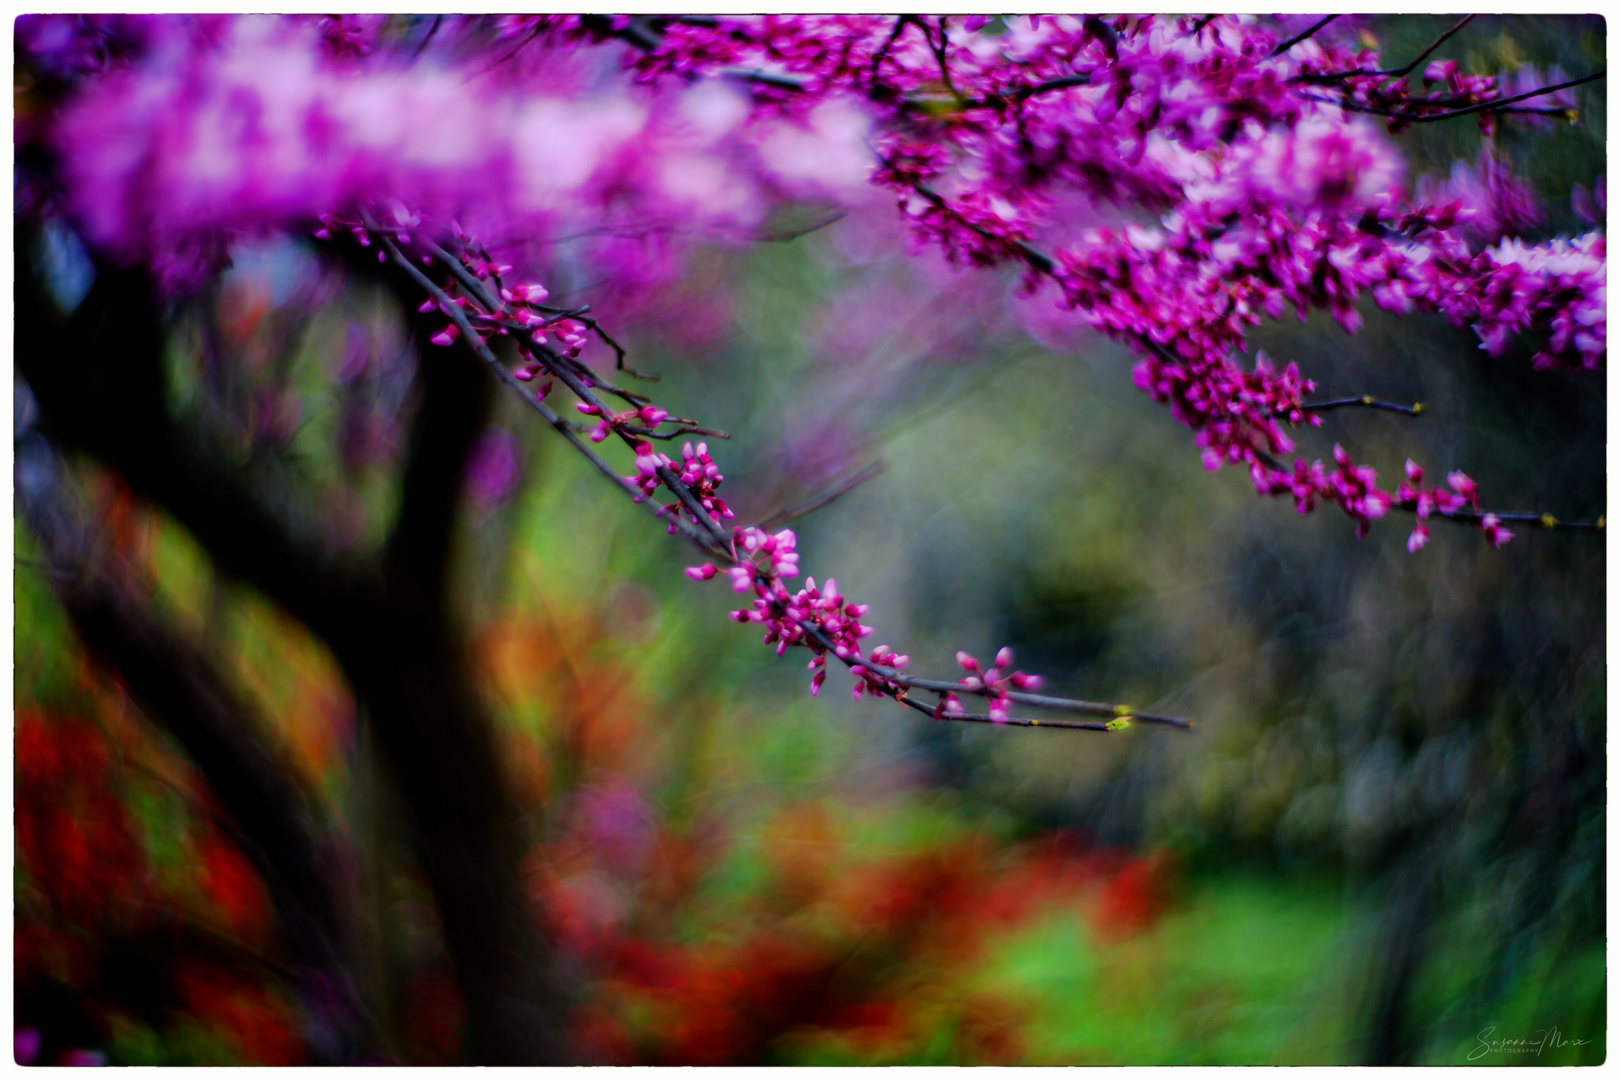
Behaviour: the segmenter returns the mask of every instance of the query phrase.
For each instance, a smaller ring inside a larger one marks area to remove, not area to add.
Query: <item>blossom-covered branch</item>
[[[507,281],[545,276],[552,244],[573,237],[621,297],[672,287],[676,273],[622,236],[746,236],[787,199],[856,206],[866,182],[893,196],[918,240],[963,265],[1020,267],[1078,320],[1137,352],[1136,384],[1193,430],[1206,467],[1246,466],[1260,495],[1291,495],[1301,513],[1331,502],[1356,520],[1358,533],[1396,508],[1417,516],[1408,549],[1423,547],[1430,517],[1470,522],[1499,547],[1511,523],[1600,528],[1484,509],[1473,481],[1458,470],[1431,487],[1413,462],[1394,491],[1336,446],[1332,468],[1296,457],[1290,432],[1350,405],[1418,413],[1371,396],[1310,401],[1316,385],[1296,365],[1244,360],[1250,331],[1268,319],[1323,310],[1354,333],[1363,295],[1395,316],[1431,311],[1472,329],[1491,356],[1526,335],[1539,340],[1535,367],[1595,370],[1606,361],[1606,240],[1601,232],[1527,245],[1510,228],[1527,216],[1462,199],[1407,197],[1398,152],[1364,113],[1384,115],[1387,129],[1472,115],[1489,131],[1521,109],[1572,108],[1579,79],[1520,73],[1513,87],[1431,57],[1466,19],[1402,67],[1387,69],[1331,17],[1294,31],[1251,17],[547,16],[442,19],[402,34],[380,19],[27,21],[18,28],[29,71],[74,84],[38,140],[61,164],[49,198],[100,251],[149,264],[177,291],[222,265],[228,240],[319,218],[327,238],[344,234],[404,268],[447,322],[432,344],[461,341],[609,478],[709,558],[692,576],[727,575],[754,603],[733,617],[763,625],[768,643],[809,649],[817,688],[830,654],[857,674],[856,693],[937,692],[936,714],[954,713],[951,694],[981,693],[994,720],[1032,689],[999,663],[956,684],[924,685],[860,644],[870,631],[832,583],[787,589],[798,568],[793,532],[734,527],[708,443],[685,441],[678,458],[653,444],[721,435],[605,378],[580,357],[591,336],[613,350],[615,371],[627,374],[625,349],[583,305],[557,306],[544,286]],[[591,447],[615,437],[633,453],[636,472],[624,477]],[[545,404],[558,383],[576,398],[585,431]],[[509,337],[520,361],[511,367],[490,346]],[[1514,188],[1494,163],[1486,192]],[[604,61],[629,69],[632,79],[604,79]]]
[[[1473,324],[1484,349],[1497,356],[1517,333],[1546,333],[1536,366],[1598,367],[1606,353],[1605,242],[1600,234],[1532,247],[1510,240],[1476,253],[1456,231],[1475,211],[1460,204],[1400,207],[1388,194],[1397,164],[1387,149],[1333,109],[1402,108],[1400,119],[1429,121],[1478,113],[1485,124],[1512,103],[1568,90],[1601,74],[1501,97],[1491,76],[1463,77],[1453,62],[1432,64],[1424,78],[1445,91],[1414,98],[1403,78],[1464,24],[1465,18],[1403,69],[1379,71],[1374,53],[1326,47],[1311,39],[1330,19],[1262,52],[1268,29],[1229,19],[1190,25],[1167,20],[1011,19],[994,57],[1019,60],[1012,85],[969,19],[956,36],[906,15],[881,35],[876,17],[735,20],[672,30],[634,64],[645,74],[696,73],[723,56],[727,63],[777,63],[814,88],[851,90],[895,111],[875,180],[894,189],[921,236],[959,261],[984,266],[1016,261],[1057,284],[1062,301],[1095,327],[1143,351],[1137,384],[1197,431],[1206,466],[1247,464],[1260,494],[1292,494],[1303,513],[1320,501],[1335,502],[1357,520],[1359,533],[1391,507],[1421,504],[1378,489],[1373,470],[1352,465],[1336,447],[1337,473],[1300,462],[1279,468],[1270,455],[1293,450],[1278,422],[1320,424],[1314,414],[1352,403],[1414,413],[1418,410],[1362,398],[1309,404],[1302,398],[1315,387],[1294,365],[1275,375],[1262,354],[1248,373],[1230,359],[1262,317],[1326,307],[1352,333],[1361,323],[1354,303],[1367,290],[1386,311],[1438,311],[1458,325]],[[1093,229],[1049,256],[1030,243],[1057,205],[1049,192],[1064,180],[1103,198],[1178,201],[1159,228]],[[1448,518],[1473,521],[1498,546],[1511,536],[1501,521],[1555,522],[1551,515],[1469,512],[1437,490],[1429,498]],[[937,68],[957,106],[942,113],[916,104],[929,85],[929,64]],[[1329,100],[1297,88],[1329,85],[1340,94]],[[842,50],[834,55],[821,43],[836,26]],[[1421,547],[1428,534],[1421,521],[1408,546]],[[918,25],[926,52],[902,33]],[[1130,145],[1141,148],[1129,157],[1103,157]],[[934,186],[946,180],[956,189],[949,198]],[[1069,91],[1031,104],[1038,93]]]
[[[381,227],[372,215],[346,230],[366,247],[376,238],[385,257],[409,275],[429,297],[422,310],[439,309],[451,322],[433,341],[446,347],[463,338],[499,378],[637,503],[647,505],[661,486],[677,500],[653,511],[713,561],[686,571],[693,580],[714,579],[720,561],[738,592],[754,592],[753,608],[732,612],[733,620],[764,624],[766,644],[775,644],[780,656],[792,645],[810,650],[811,694],[816,694],[825,680],[828,655],[843,663],[856,678],[853,693],[891,697],[913,708],[920,708],[907,691],[930,691],[939,699],[929,712],[933,719],[1107,731],[1123,730],[1134,720],[1185,729],[1191,722],[1118,705],[1035,694],[1041,678],[1011,669],[1012,651],[1004,648],[987,671],[964,652],[957,657],[967,674],[956,683],[915,678],[900,671],[910,659],[881,644],[866,655],[861,641],[873,631],[859,622],[869,608],[846,600],[831,579],[819,590],[813,578],[794,594],[783,582],[799,575],[795,533],[785,529],[772,534],[753,526],[728,531],[716,520],[734,517],[717,490],[724,478],[703,444],[685,443],[680,464],[652,449],[635,420],[654,428],[667,421],[669,413],[650,404],[624,413],[612,413],[595,392],[596,374],[576,358],[553,349],[544,334],[551,325],[528,314],[527,300],[546,296],[539,285],[503,286],[499,275],[510,267],[479,263],[407,231],[422,224],[414,214],[410,226]],[[638,474],[622,478],[544,402],[554,378],[580,399],[579,411],[600,418],[588,441],[598,443],[614,434],[634,451]],[[1049,710],[1111,717],[1107,722],[1047,721],[1010,715],[1013,703]],[[456,296],[432,281],[400,247],[414,243],[427,252],[422,261],[447,271],[463,295]],[[514,337],[526,366],[514,373],[490,350],[490,338]],[[984,714],[965,713],[958,697],[963,694],[987,697],[990,709]],[[534,393],[525,384],[541,370],[548,377]],[[335,218],[320,229],[324,240],[333,237]],[[477,246],[464,240],[464,253]]]

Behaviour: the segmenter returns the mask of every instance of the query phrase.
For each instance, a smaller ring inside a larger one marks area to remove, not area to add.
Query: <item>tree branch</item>
[[[1275,57],[1285,53],[1294,46],[1308,39],[1339,16],[1336,14],[1332,14],[1325,17],[1300,34],[1277,45],[1269,55]]]
[[[797,505],[780,508],[763,517],[756,523],[756,527],[769,531],[789,522],[803,517],[829,504],[884,472],[887,467],[886,462],[879,460],[865,466],[850,476],[836,483],[826,490]]]
[[[1476,16],[1469,14],[1442,34],[1412,61],[1402,68],[1396,69],[1367,71],[1359,68],[1347,71],[1329,73],[1320,75],[1296,75],[1292,81],[1325,84],[1360,75],[1403,77],[1407,75],[1451,37],[1468,24]]]
[[[1422,414],[1425,406],[1420,402],[1407,406],[1375,399],[1368,394],[1358,397],[1349,397],[1302,403],[1298,406],[1302,412],[1325,412],[1348,407],[1361,407],[1394,412],[1414,417]]]

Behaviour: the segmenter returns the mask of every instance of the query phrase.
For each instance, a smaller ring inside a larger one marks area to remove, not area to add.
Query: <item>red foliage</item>
[[[264,984],[206,962],[189,961],[175,966],[172,976],[179,995],[190,1013],[205,1026],[224,1035],[236,1045],[242,1063],[267,1065],[299,1065],[304,1063],[303,1047],[291,1011],[285,1002]]]
[[[86,719],[19,711],[16,732],[16,833],[21,865],[41,902],[18,898],[15,978],[20,996],[43,984],[71,988],[102,1030],[110,1013],[145,1014],[162,1005],[150,999],[126,1000],[128,989],[108,982],[107,959],[118,956],[127,976],[130,957],[137,957],[150,979],[139,986],[171,988],[173,1005],[234,1045],[243,1063],[292,1065],[304,1062],[301,1037],[292,1012],[271,983],[236,967],[257,948],[274,948],[274,923],[265,890],[253,867],[229,840],[201,821],[191,822],[196,841],[193,862],[200,894],[187,892],[182,881],[165,881],[147,859],[125,804],[123,752],[115,759],[103,730]],[[206,910],[177,921],[175,915],[201,900]],[[197,937],[195,925],[211,921],[218,929]],[[218,959],[208,959],[195,949],[218,950]],[[175,935],[187,945],[162,946]]]
[[[404,1044],[401,1049],[405,1060],[413,1064],[444,1066],[460,1062],[461,1031],[465,1018],[465,1005],[453,977],[445,971],[430,971],[413,979],[407,990],[402,1026]]]
[[[139,903],[145,893],[144,861],[109,768],[109,758],[103,735],[88,721],[19,712],[16,733],[16,835],[24,866],[50,903],[52,921],[94,926],[112,916],[118,907],[110,898],[127,906]]]
[[[1163,855],[1140,856],[1097,850],[1061,833],[999,854],[987,843],[967,842],[866,866],[815,881],[818,871],[793,852],[765,854],[780,882],[761,893],[747,933],[687,945],[659,940],[655,916],[594,925],[587,945],[602,970],[602,992],[576,1019],[576,1038],[587,1059],[621,1064],[714,1065],[766,1062],[799,1040],[830,1037],[866,1059],[903,1060],[920,1050],[932,1031],[949,1030],[953,1059],[973,1063],[1013,1063],[1022,1059],[1024,1014],[1019,1004],[987,993],[932,993],[969,974],[993,936],[1050,911],[1081,906],[1104,936],[1148,932],[1171,901],[1170,864]],[[785,899],[794,915],[776,915]]]
[[[1098,928],[1108,934],[1125,935],[1142,931],[1157,922],[1166,907],[1170,896],[1169,877],[1172,868],[1167,857],[1157,854],[1128,861],[1102,891],[1096,918]]]
[[[234,844],[218,834],[209,834],[200,841],[197,848],[201,887],[215,917],[235,936],[250,940],[264,938],[272,929],[272,912],[262,883],[253,867]]]

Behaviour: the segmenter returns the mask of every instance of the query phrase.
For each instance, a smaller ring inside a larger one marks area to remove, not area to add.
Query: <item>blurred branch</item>
[[[423,618],[441,622],[445,613],[450,544],[468,454],[477,435],[486,422],[490,403],[488,384],[476,368],[446,350],[420,350],[416,374],[418,404],[410,435],[401,481],[399,510],[387,539],[384,560],[384,586],[396,605],[420,609]],[[435,332],[423,315],[412,313],[413,335],[419,343]]]
[[[880,460],[868,464],[850,476],[836,483],[824,491],[797,505],[776,510],[759,520],[756,527],[769,531],[792,520],[796,520],[828,505],[837,499],[884,472],[887,468],[887,462]]]
[[[409,811],[411,833],[433,893],[467,1010],[469,1054],[477,1064],[540,1064],[566,1062],[573,1056],[565,1024],[574,991],[549,928],[536,927],[518,870],[528,848],[506,788],[492,720],[480,695],[458,628],[449,587],[451,549],[468,450],[489,408],[488,385],[468,354],[487,350],[475,332],[440,356],[419,356],[420,400],[402,481],[401,510],[389,533],[379,596],[365,615],[365,633],[333,644],[397,777]],[[382,274],[421,347],[432,333],[438,317],[419,311],[413,296],[424,277],[386,241],[394,260],[381,266],[358,249],[342,248],[356,273]]]
[[[419,59],[439,29],[443,18],[443,14],[435,14],[432,22],[422,39],[418,44],[412,54],[412,61]]]

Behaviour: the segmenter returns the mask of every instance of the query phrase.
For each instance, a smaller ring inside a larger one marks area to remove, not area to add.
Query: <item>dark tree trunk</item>
[[[498,763],[492,723],[472,680],[449,600],[449,557],[465,456],[488,408],[488,379],[464,345],[430,351],[419,367],[420,403],[404,476],[401,510],[381,561],[334,555],[325,549],[309,519],[273,511],[226,455],[168,417],[164,402],[163,332],[145,275],[100,264],[95,285],[71,318],[60,320],[28,262],[29,238],[20,228],[17,245],[17,363],[36,396],[47,432],[64,445],[90,454],[120,474],[135,492],[165,508],[196,537],[220,568],[266,593],[327,643],[346,675],[401,786],[467,1007],[469,1055],[478,1063],[535,1064],[567,1061],[565,986],[553,947],[530,918],[517,871],[524,846]],[[404,304],[409,293],[392,281]]]
[[[118,672],[145,715],[169,732],[205,777],[227,819],[227,829],[265,881],[305,1006],[304,1042],[314,1064],[341,1064],[364,1059],[378,1043],[348,972],[348,926],[342,862],[330,842],[330,832],[287,760],[264,739],[269,727],[225,681],[200,649],[161,625],[121,581],[105,535],[72,506],[65,495],[55,453],[39,435],[29,435],[17,449],[17,495],[21,511],[45,552],[49,580],[91,655]]]

